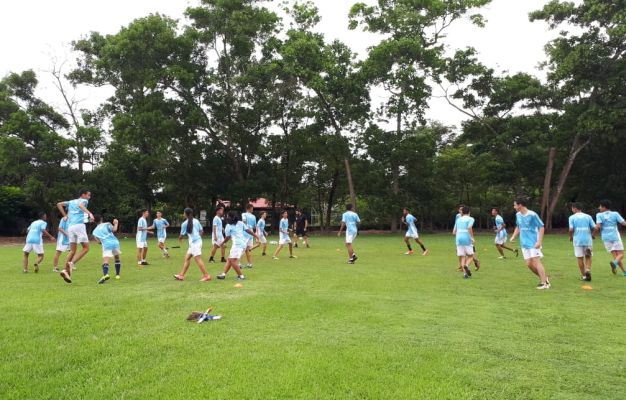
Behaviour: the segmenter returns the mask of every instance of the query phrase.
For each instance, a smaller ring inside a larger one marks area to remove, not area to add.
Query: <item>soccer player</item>
[[[28,274],[29,254],[34,251],[38,256],[37,260],[34,264],[34,269],[35,273],[39,273],[39,267],[44,258],[43,237],[43,233],[53,241],[57,240],[46,230],[47,226],[47,216],[45,212],[39,212],[37,220],[32,222],[26,231],[28,232],[25,245],[23,249],[24,256],[23,257],[23,272]]]
[[[535,212],[528,209],[526,199],[519,198],[514,201],[514,207],[517,212],[516,217],[516,227],[513,234],[510,239],[510,242],[514,242],[516,237],[520,234],[520,240],[524,259],[528,268],[539,277],[540,282],[536,289],[542,290],[549,289],[551,286],[543,265],[541,261],[543,257],[542,248],[542,242],[545,231],[544,224],[540,218]]]
[[[212,228],[212,248],[209,261],[211,263],[215,263],[214,257],[218,247],[221,251],[221,262],[226,262],[225,255],[224,233],[223,226],[222,218],[224,214],[224,205],[219,205],[216,210],[216,214],[213,219]]]
[[[405,235],[404,240],[408,249],[405,255],[412,255],[413,251],[410,243],[410,239],[413,238],[417,244],[419,244],[423,252],[422,255],[425,256],[429,253],[429,250],[425,247],[423,243],[419,238],[418,229],[417,231],[416,223],[417,219],[411,214],[409,209],[405,207],[403,210],[403,216],[401,219],[402,223],[407,226],[407,231]]]
[[[138,220],[137,227],[136,240],[137,254],[136,256],[137,260],[137,264],[141,266],[150,265],[146,260],[148,250],[148,246],[147,241],[148,234],[153,228],[148,226],[147,219],[150,215],[148,210],[144,210]]]
[[[476,253],[477,253],[475,246],[473,246],[473,260],[475,267],[476,272],[480,269],[480,261],[479,261]],[[455,221],[462,216],[462,208],[466,206],[463,205],[459,205],[458,210],[458,212],[455,218]],[[458,271],[463,272],[463,268],[459,267]],[[453,234],[456,234],[456,232],[453,228]]]
[[[278,246],[275,251],[273,257],[274,260],[278,260],[278,255],[283,247],[284,245],[288,245],[289,249],[290,257],[288,258],[296,258],[293,254],[293,245],[291,240],[289,236],[289,227],[288,214],[287,210],[283,210],[281,214],[281,219],[279,223],[279,242]]]
[[[71,271],[75,269],[75,264],[87,254],[89,250],[89,240],[86,229],[85,223],[85,219],[90,222],[94,222],[94,216],[87,208],[88,202],[91,197],[91,192],[86,189],[80,189],[78,199],[56,203],[59,211],[63,216],[68,218],[68,230],[70,245],[70,249],[64,269],[59,274],[65,282],[71,283]],[[76,254],[77,247],[77,243],[81,243],[82,249],[80,253]],[[64,209],[67,208],[67,213]]]
[[[613,274],[615,274],[618,267],[620,268],[624,276],[626,276],[626,272],[623,265],[624,249],[623,243],[619,231],[619,225],[626,226],[626,222],[619,213],[611,210],[611,202],[608,200],[601,200],[599,203],[599,212],[596,216],[597,230],[601,231],[601,236],[607,251],[612,254],[613,258],[610,264]]]
[[[499,259],[506,259],[504,253],[504,249],[508,250],[514,253],[517,258],[520,252],[516,249],[506,246],[507,239],[508,233],[507,235],[506,225],[503,218],[499,213],[499,209],[494,207],[491,212],[491,213],[495,220],[495,245],[500,255]]]
[[[69,247],[69,235],[67,231],[68,227],[68,217],[62,217],[59,223],[57,237],[57,244],[55,254],[53,261],[53,272],[61,272],[58,268],[58,264],[60,256],[63,252],[68,251]]]
[[[464,271],[464,279],[471,278],[472,274],[469,266],[472,261],[474,254],[475,242],[473,229],[473,225],[475,221],[470,215],[470,209],[466,206],[462,206],[460,209],[461,216],[456,219],[454,229],[458,260],[459,260],[459,267]]]
[[[307,233],[308,225],[308,220],[307,216],[303,213],[301,209],[297,208],[295,212],[295,219],[294,223],[293,228],[295,232],[294,235],[294,239],[295,243],[294,247],[298,248],[298,240],[301,239],[307,248],[310,248],[309,243],[309,238]]]
[[[262,256],[266,256],[267,242],[267,237],[268,235],[266,231],[265,232],[267,214],[266,212],[262,212],[256,226],[256,231],[258,238],[258,242],[252,247],[252,251],[253,250],[261,246],[263,247],[262,252]]]
[[[116,238],[115,234],[118,230],[118,220],[114,218],[112,224],[104,221],[104,219],[101,215],[97,215],[94,220],[98,224],[92,233],[92,234],[102,246],[102,272],[103,274],[97,283],[103,284],[110,279],[109,270],[111,258],[114,258],[114,263],[116,276],[114,277],[118,280],[120,279],[121,265],[120,255],[121,253],[119,240]]]
[[[184,262],[180,273],[173,276],[177,280],[182,281],[185,279],[185,275],[189,268],[192,257],[198,266],[203,275],[200,281],[205,282],[210,281],[211,277],[206,270],[202,257],[202,241],[203,229],[199,221],[193,217],[193,209],[185,207],[184,212],[186,219],[181,225],[181,229],[179,237],[179,241],[182,241],[184,236],[188,236],[189,247],[185,256]]]
[[[581,280],[586,281],[591,281],[592,247],[593,232],[595,231],[596,226],[591,216],[582,212],[582,203],[575,202],[570,206],[573,213],[569,218],[569,238],[573,243],[575,256],[577,260],[581,275]]]
[[[256,228],[256,217],[253,213],[253,209],[254,209],[252,204],[248,204],[246,207],[246,212],[242,214],[242,221],[246,227],[246,231],[244,231],[244,236],[247,240],[245,252],[247,260],[246,268],[253,268],[252,258],[252,254],[251,252],[254,245],[254,236],[249,234],[248,231],[254,232]]]
[[[225,232],[225,243],[232,239],[233,242],[224,271],[216,277],[221,280],[225,279],[226,275],[231,268],[235,270],[238,280],[242,280],[246,278],[241,271],[239,264],[239,260],[247,248],[249,240],[245,235],[246,233],[250,236],[258,239],[257,235],[240,220],[237,211],[231,210],[228,214],[228,220]]]
[[[150,229],[156,229],[159,249],[162,251],[164,258],[169,258],[169,254],[168,249],[165,244],[167,236],[166,228],[170,226],[168,221],[162,217],[162,212],[157,211],[155,220],[153,220],[153,223]]]
[[[346,204],[346,212],[342,215],[342,219],[339,232],[337,236],[339,237],[343,231],[344,227],[346,228],[345,245],[347,249],[349,257],[348,264],[354,264],[358,258],[355,252],[354,253],[353,243],[358,233],[358,225],[361,221],[357,213],[353,211],[353,204]]]

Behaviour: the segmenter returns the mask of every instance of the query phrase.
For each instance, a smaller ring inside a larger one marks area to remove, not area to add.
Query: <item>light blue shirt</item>
[[[57,234],[57,245],[61,245],[66,246],[64,245],[69,245],[69,237],[65,235],[59,231]],[[68,222],[66,219],[62,218],[60,222],[58,227],[63,230],[67,232],[68,226]]]
[[[246,229],[250,229],[254,231],[254,229],[256,225],[256,218],[254,214],[245,212],[247,213],[242,213],[242,219],[246,227]],[[254,237],[246,232],[244,234],[247,239],[253,238]]]
[[[137,241],[145,242],[147,241],[148,231],[146,230],[138,230],[136,236]],[[140,217],[138,221],[137,226],[139,228],[147,228],[148,226],[146,219],[144,217]]]
[[[257,234],[260,238],[261,235],[265,235],[265,231],[266,223],[264,219],[259,219],[257,223]]]
[[[466,215],[467,216],[462,216],[456,219],[455,225],[456,233],[456,246],[472,246],[471,236],[468,229],[472,228],[475,220],[471,217]]]
[[[604,212],[597,213],[596,218],[596,223],[601,224],[601,234],[603,242],[616,242],[622,240],[619,234],[618,225],[624,222],[624,220],[618,212],[608,210]]]
[[[405,217],[405,221],[407,225],[407,234],[414,235],[418,234],[417,233],[417,229],[415,224],[417,219],[411,214],[409,214]]]
[[[538,239],[538,233],[540,228],[544,227],[544,224],[538,215],[534,211],[528,210],[527,215],[522,215],[519,211],[516,215],[516,225],[519,230],[521,247],[525,249],[533,249]]]
[[[342,222],[344,222],[346,226],[346,231],[348,235],[356,235],[358,231],[357,224],[361,222],[359,216],[355,212],[351,211],[346,211],[342,216]]]
[[[507,237],[507,233],[506,229],[499,230],[504,225],[504,221],[502,217],[500,215],[496,215],[495,220],[495,225],[497,230],[496,237],[500,239],[503,239]]]
[[[26,239],[26,243],[31,244],[43,244],[43,240],[42,238],[43,232],[47,227],[47,222],[40,219],[39,220],[33,221],[27,229],[28,233]]]
[[[181,225],[181,231],[180,236],[188,236],[189,244],[195,243],[202,240],[201,234],[202,230],[202,227],[198,219],[193,218],[193,226],[191,234],[187,232],[188,220],[185,220]]]
[[[225,231],[226,237],[230,237],[233,242],[233,246],[240,248],[246,248],[248,240],[245,235],[246,225],[242,221],[238,221],[235,225],[231,224],[227,224]]]
[[[569,228],[573,233],[573,245],[579,247],[585,246],[590,248],[592,245],[592,232],[595,228],[595,224],[591,216],[581,212],[577,212],[579,213],[574,214],[569,217]]]
[[[112,225],[109,223],[100,223],[94,230],[92,234],[101,242],[103,250],[112,250],[119,249],[120,245],[119,241],[115,236],[112,229]]]
[[[215,215],[213,219],[213,227],[217,227],[216,232],[217,237],[212,239],[216,239],[219,241],[224,239],[223,224],[222,220],[219,216]]]
[[[169,222],[165,219],[161,218],[163,219],[156,219],[153,221],[153,225],[154,225],[157,231],[157,238],[164,239],[165,239],[167,235],[166,230],[167,226],[169,226]]]
[[[80,207],[81,204],[87,207],[88,203],[87,199],[78,198],[74,200],[66,201],[63,204],[67,207],[68,223],[68,228],[74,225],[81,224],[85,223],[86,214]]]
[[[288,240],[289,238],[289,222],[287,218],[284,218],[280,220],[279,228],[280,238],[282,240]]]

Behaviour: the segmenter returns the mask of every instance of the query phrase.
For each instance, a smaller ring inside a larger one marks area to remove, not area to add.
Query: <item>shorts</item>
[[[264,234],[262,233],[258,235],[259,237],[259,243],[264,244],[268,243],[267,242],[267,240]]]
[[[230,250],[229,257],[227,258],[234,259],[240,259],[243,254],[245,250],[245,248],[240,247],[236,246],[232,246]]]
[[[622,251],[625,249],[621,240],[618,241],[605,241],[604,244],[607,251],[607,252],[618,251]]]
[[[26,243],[26,244],[23,249],[23,252],[28,253],[34,252],[39,255],[44,254],[44,249],[43,244],[38,244]]]
[[[589,254],[592,255],[592,246],[574,246],[574,251],[575,257],[580,258],[584,257],[587,250],[591,253]]]
[[[158,243],[165,243],[166,239],[166,237],[159,237],[158,239]]]
[[[405,235],[405,237],[416,239],[420,238],[418,233],[413,233],[407,232]]]
[[[191,255],[194,257],[200,256],[202,253],[202,245],[203,243],[201,239],[197,241],[189,244],[189,247],[187,251],[187,255]]]
[[[109,249],[107,250],[103,249],[102,254],[103,258],[106,257],[111,257],[118,256],[121,254],[121,250],[118,248],[114,248],[116,249]]]
[[[225,238],[218,238],[217,240],[213,240],[212,238],[212,246],[221,247],[224,243]]]
[[[89,239],[86,230],[86,226],[83,224],[74,224],[69,227],[68,230],[69,239],[70,243],[88,243]]]
[[[279,240],[279,245],[291,244],[291,239],[288,237],[282,238],[282,236]]]
[[[64,252],[69,250],[69,244],[57,244],[56,249],[56,251]]]
[[[308,236],[305,230],[296,230],[296,236],[299,237],[303,237]]]
[[[505,244],[507,240],[507,236],[503,236],[503,237],[496,236],[494,242],[495,244],[499,245],[503,245]]]
[[[136,247],[139,249],[146,248],[148,247],[147,242],[140,239],[137,239],[136,242]]]
[[[524,260],[528,260],[530,259],[540,257],[538,258],[543,258],[543,254],[541,249],[532,248],[528,249],[524,248],[522,250]]]
[[[249,248],[253,247],[254,243],[254,238],[250,238],[250,240],[249,238],[246,244],[246,246],[249,250]]]
[[[456,246],[457,250],[457,256],[461,257],[462,256],[470,256],[474,255],[474,246],[471,245],[467,246],[458,245]]]
[[[345,242],[347,244],[352,244],[355,239],[357,235],[358,234],[350,234],[346,233]]]

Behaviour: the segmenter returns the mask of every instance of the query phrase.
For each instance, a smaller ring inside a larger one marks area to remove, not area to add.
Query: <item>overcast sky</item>
[[[44,100],[56,105],[61,105],[60,98],[51,83],[51,77],[48,72],[51,68],[53,56],[60,60],[74,58],[69,51],[70,43],[94,30],[108,35],[114,33],[134,19],[156,12],[184,21],[183,12],[186,7],[199,4],[194,0],[112,0],[104,1],[74,0],[9,0],[0,2],[0,76],[28,69],[36,70],[41,86],[39,93]],[[543,47],[555,35],[542,22],[529,23],[527,13],[541,8],[548,0],[493,0],[491,4],[480,11],[488,21],[486,27],[481,29],[461,20],[449,29],[446,41],[450,51],[472,45],[479,51],[481,61],[499,71],[505,70],[513,73],[522,71],[540,74],[537,70],[538,64],[545,59]],[[329,40],[337,38],[342,40],[361,56],[365,55],[367,47],[373,45],[376,39],[373,35],[347,29],[349,9],[357,0],[315,0],[322,18],[318,28]],[[432,99],[426,118],[440,121],[448,125],[457,125],[464,117],[440,99]],[[88,106],[94,105],[103,99],[103,93],[81,88],[77,95]],[[372,100],[379,103],[382,99],[379,94],[375,93]]]

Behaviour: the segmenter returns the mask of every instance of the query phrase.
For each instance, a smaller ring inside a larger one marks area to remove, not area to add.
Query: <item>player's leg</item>
[[[72,262],[74,265],[79,261],[89,252],[90,248],[88,241],[86,241],[81,243],[81,251],[72,258]]]
[[[142,259],[143,263],[141,264],[147,265],[146,258],[147,260],[148,247],[146,242],[144,245],[144,248],[142,250]]]
[[[464,256],[462,255],[457,255],[458,261],[458,266],[457,270],[461,272],[463,271],[464,261]]]
[[[184,280],[185,275],[187,272],[189,268],[191,259],[193,257],[189,250],[185,256],[182,268],[180,273],[176,275],[174,275],[174,278],[178,280]]]
[[[429,251],[425,246],[423,242],[418,238],[420,237],[416,237],[415,240],[417,244],[421,247],[422,251],[422,255],[427,255]]]
[[[588,281],[591,281],[592,255],[593,257],[592,250],[588,247],[585,251],[585,255],[584,259],[585,263],[585,275]]]
[[[290,258],[294,258],[293,253],[293,247],[294,247],[292,243],[290,241],[289,246],[289,250]]]
[[[23,272],[26,273],[28,272],[29,256],[29,252],[25,251],[23,253]]]
[[[307,234],[305,232],[303,235],[303,240],[306,247],[306,248],[310,248],[309,242],[309,238]]]
[[[404,239],[405,244],[408,250],[405,254],[406,255],[408,255],[413,254],[412,245],[411,247],[410,240],[410,236],[405,236]]]
[[[585,261],[584,257],[576,257],[582,281],[583,280],[585,279]]]
[[[267,246],[267,242],[266,240],[263,244],[263,246],[262,255],[265,256],[266,254]]]
[[[500,254],[500,258],[505,258],[503,249],[503,245],[496,243],[495,246],[496,247],[499,254]]]
[[[503,249],[507,249],[506,250],[516,253],[515,252],[518,250],[510,247],[509,247],[505,244],[506,242],[502,244],[499,246]]]
[[[121,264],[120,253],[119,248],[118,250],[114,252],[115,268],[116,275],[116,279],[120,279],[121,269]]]
[[[58,250],[56,250],[55,253],[53,260],[53,272],[59,272],[58,265],[60,257],[62,253],[62,251]]]
[[[476,271],[478,271],[480,268],[480,262],[477,255],[476,248],[475,246],[472,246],[473,252],[473,262],[475,266]]]
[[[535,257],[531,259],[532,264],[533,264],[542,284],[547,284],[549,287],[549,285],[546,272],[544,267],[541,261],[541,257]]]
[[[142,261],[142,253],[143,245],[138,242],[137,245],[136,259],[138,265],[141,265]]]
[[[200,270],[203,276],[201,280],[202,281],[207,281],[211,280],[211,278],[203,262],[201,254],[194,256],[194,259]]]
[[[626,276],[626,272],[624,269],[623,261],[624,255],[624,251],[622,250],[617,250],[612,252],[612,253],[614,257],[614,262],[622,271]]]
[[[221,250],[221,262],[227,262],[226,258],[225,257],[226,248],[225,244],[223,244],[220,246]]]
[[[273,255],[273,258],[277,258],[283,246],[283,244],[279,244],[276,249]]]
[[[103,254],[102,269],[102,276],[98,282],[100,284],[102,284],[106,282],[109,278],[109,270],[110,266],[109,263],[112,253],[111,254],[107,253],[108,254]]]
[[[43,249],[40,251],[42,252],[37,254],[37,260],[34,266],[34,271],[37,273],[39,271],[39,267],[42,263],[44,259],[44,256]],[[43,248],[43,245],[42,246]]]
[[[69,273],[71,273],[72,260],[77,250],[77,243],[75,242],[71,242],[70,245],[70,251],[68,252],[68,256],[67,256],[64,268]]]

